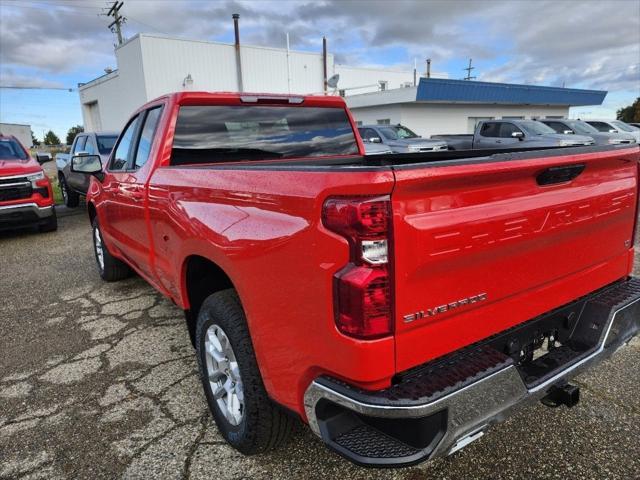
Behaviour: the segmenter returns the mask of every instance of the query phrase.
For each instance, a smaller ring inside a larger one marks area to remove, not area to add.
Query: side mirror
[[[618,133],[620,132],[616,129],[609,129],[609,133]]]
[[[511,136],[514,138],[519,138],[517,139],[522,140],[524,137],[524,133],[520,131],[514,131],[516,132],[512,132]]]
[[[71,172],[92,175],[101,181],[104,177],[103,168],[101,158],[99,155],[85,155],[81,156],[77,155],[72,157],[71,162]]]
[[[91,155],[88,152],[84,151],[80,151],[75,153],[75,156],[86,156]]]
[[[382,143],[382,141],[380,137],[371,137],[370,139],[369,137],[369,142],[372,143]]]
[[[574,134],[576,133],[572,130],[564,130],[563,133],[566,134]]]
[[[36,160],[41,164],[48,162],[52,160],[52,155],[49,153],[40,152],[36,153]]]

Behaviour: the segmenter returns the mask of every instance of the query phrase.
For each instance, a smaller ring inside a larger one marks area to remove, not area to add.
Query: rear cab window
[[[316,157],[359,154],[355,135],[345,109],[326,107],[256,106],[216,106],[210,105],[194,106],[190,105],[180,107],[175,129],[171,165],[178,165]]]

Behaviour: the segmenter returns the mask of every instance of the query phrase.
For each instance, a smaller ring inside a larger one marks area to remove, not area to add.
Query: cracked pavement
[[[289,444],[277,452],[246,458],[225,444],[209,415],[197,374],[196,362],[181,312],[138,277],[110,285],[99,280],[92,255],[90,228],[82,208],[61,217],[59,231],[51,234],[20,232],[0,233],[0,347],[0,479],[37,478],[234,479],[239,478],[372,479],[541,478],[620,479],[637,478],[640,474],[640,391],[639,385],[640,342],[637,338],[606,362],[576,379],[582,390],[582,401],[574,409],[550,409],[538,404],[520,412],[505,423],[491,428],[487,435],[452,456],[403,470],[367,470],[353,465],[327,450],[306,426],[298,429]],[[640,274],[640,264],[636,261],[636,274]]]

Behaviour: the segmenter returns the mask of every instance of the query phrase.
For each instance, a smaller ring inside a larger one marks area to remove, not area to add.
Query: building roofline
[[[222,42],[218,41],[194,39],[164,34],[140,32],[132,37],[116,48],[116,50],[139,38],[155,38],[169,40],[181,41],[195,43],[201,43],[222,46],[227,46],[234,47],[233,43]],[[241,48],[252,48],[265,50],[282,51],[286,51],[286,48],[271,47],[265,46],[245,44],[241,44]],[[289,49],[290,53],[303,54],[318,56],[322,56],[322,52],[314,52]],[[328,52],[328,56],[333,56],[334,54]]]
[[[114,69],[112,72],[106,73],[85,83],[78,83],[78,90],[82,91],[87,88],[103,83],[114,78],[118,77],[119,73],[118,69]]]
[[[421,77],[417,87],[394,89],[353,95],[346,97],[350,108],[368,107],[391,104],[404,103],[487,104],[514,105],[582,106],[587,105],[601,105],[608,91],[556,87],[472,81]]]
[[[22,126],[31,128],[31,125],[29,124],[21,124],[17,123],[0,121],[0,124],[5,125]]]

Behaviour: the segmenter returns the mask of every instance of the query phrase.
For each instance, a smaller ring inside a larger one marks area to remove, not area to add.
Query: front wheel
[[[196,330],[196,347],[200,373],[207,401],[216,423],[223,437],[235,448],[242,453],[248,455],[264,452],[278,447],[286,441],[293,428],[295,420],[269,398],[263,384],[255,356],[244,313],[235,290],[229,289],[211,294],[204,302],[199,312]]]
[[[128,277],[131,272],[130,268],[125,263],[111,255],[104,243],[97,217],[92,222],[93,234],[94,252],[100,276],[104,280],[110,282],[121,280]]]
[[[79,204],[79,194],[71,190],[68,185],[65,176],[61,173],[58,174],[59,183],[63,200],[65,205],[70,208],[76,208]]]

